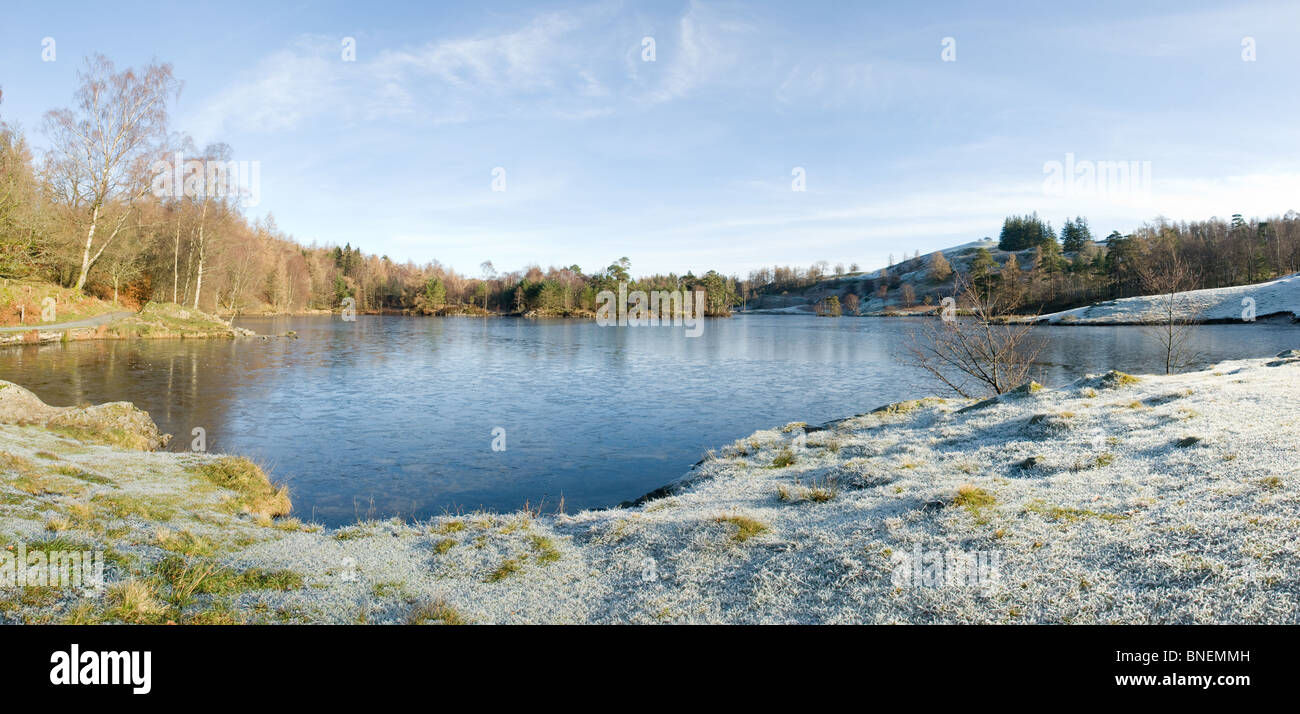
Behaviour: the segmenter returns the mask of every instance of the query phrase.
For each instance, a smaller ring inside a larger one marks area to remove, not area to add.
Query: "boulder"
[[[55,407],[46,404],[32,392],[15,384],[0,379],[0,424],[40,425],[69,435],[83,441],[108,444],[145,451],[151,451],[165,446],[171,439],[171,434],[161,434],[149,414],[128,402],[112,402],[93,406]]]

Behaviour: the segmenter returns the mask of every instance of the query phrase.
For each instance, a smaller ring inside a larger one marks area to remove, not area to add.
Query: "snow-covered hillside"
[[[923,305],[927,295],[935,306],[943,296],[951,293],[951,281],[936,282],[931,279],[930,263],[933,252],[922,254],[919,259],[904,259],[890,267],[835,276],[827,276],[813,286],[778,294],[763,294],[753,299],[743,312],[774,314],[811,314],[820,300],[833,295],[842,297],[850,293],[857,295],[861,301],[860,314],[868,315],[894,311],[902,307],[902,286],[911,285],[918,306]],[[995,241],[986,238],[939,250],[954,269],[966,271],[978,249],[985,248],[1000,266],[1012,252],[999,250]],[[885,270],[898,281],[883,300],[876,293],[877,283]],[[1018,251],[1017,255],[1022,264],[1026,264],[1030,251]]]
[[[1195,310],[1198,320],[1211,322],[1244,321],[1278,315],[1300,316],[1300,272],[1267,282],[1249,285],[1191,291],[1177,294],[1174,302],[1178,310]],[[1160,321],[1160,308],[1163,303],[1161,296],[1140,296],[1119,299],[1041,316],[1034,321],[1058,324],[1133,324]]]

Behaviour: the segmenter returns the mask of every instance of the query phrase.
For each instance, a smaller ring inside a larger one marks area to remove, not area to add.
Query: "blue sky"
[[[304,243],[351,243],[398,260],[439,261],[471,274],[489,258],[499,270],[574,263],[593,271],[626,254],[637,273],[716,269],[743,274],[756,266],[824,261],[878,267],[887,255],[929,251],[997,233],[1003,215],[1037,211],[1058,227],[1067,216],[1086,214],[1099,237],[1152,219],[1277,214],[1300,207],[1300,95],[1300,3],[1104,2],[1087,3],[412,2],[30,3],[6,9],[0,33],[0,118],[20,124],[39,148],[41,113],[70,103],[83,56],[100,51],[122,66],[167,60],[186,84],[171,121],[199,143],[226,141],[237,159],[261,162],[261,200],[253,214],[273,213],[280,228]],[[1044,162],[1063,161],[1068,153],[1080,160],[1150,162],[1150,193],[1051,195],[1044,191]],[[356,38],[356,62],[342,61],[343,38]],[[56,61],[41,61],[42,39],[55,39]],[[495,167],[505,168],[506,191],[491,190]],[[806,191],[791,190],[795,167],[805,170]],[[642,60],[644,37],[655,40],[655,62]],[[944,37],[955,40],[955,61],[943,61]],[[1243,39],[1253,39],[1254,61],[1243,60]]]

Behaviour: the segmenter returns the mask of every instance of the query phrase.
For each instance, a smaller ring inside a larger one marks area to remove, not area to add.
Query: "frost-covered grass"
[[[231,512],[221,505],[231,494],[196,473],[195,465],[214,457],[134,452],[67,441],[38,427],[0,426],[0,546],[55,537],[100,545],[116,553],[106,596],[88,600],[45,591],[0,596],[0,617],[6,621],[492,623],[568,622],[1049,623],[1128,623],[1299,622],[1300,508],[1300,351],[1270,359],[1227,362],[1207,371],[1169,376],[1103,375],[1056,389],[1021,390],[981,404],[933,399],[906,402],[818,427],[775,427],[739,440],[694,468],[669,496],[636,507],[560,515],[475,513],[410,524],[382,520],[329,531]],[[997,575],[979,584],[923,584],[894,577],[905,557],[915,553],[993,553]],[[35,494],[19,485],[22,479],[48,480],[50,489]],[[90,472],[111,483],[72,479],[53,470]]]
[[[1198,320],[1216,322],[1241,321],[1251,299],[1255,318],[1284,315],[1294,318],[1300,317],[1300,272],[1263,283],[1248,285],[1190,291],[1176,294],[1174,303],[1179,311],[1194,310]],[[1057,324],[1073,324],[1086,325],[1161,323],[1161,307],[1166,304],[1161,296],[1140,296],[1113,300],[1041,316],[1033,320]]]

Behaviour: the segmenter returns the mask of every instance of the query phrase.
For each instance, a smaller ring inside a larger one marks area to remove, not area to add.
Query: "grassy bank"
[[[41,343],[99,339],[177,339],[230,338],[254,335],[251,330],[235,327],[217,318],[193,309],[169,303],[147,303],[141,311],[130,313],[103,313],[80,322],[64,321],[54,324],[35,326],[30,330],[0,332],[0,345]]]
[[[39,328],[43,321],[43,313],[50,304],[55,322],[75,321],[124,310],[129,308],[90,296],[80,291],[44,281],[29,279],[21,280],[5,279],[0,281],[0,327],[29,326]]]

